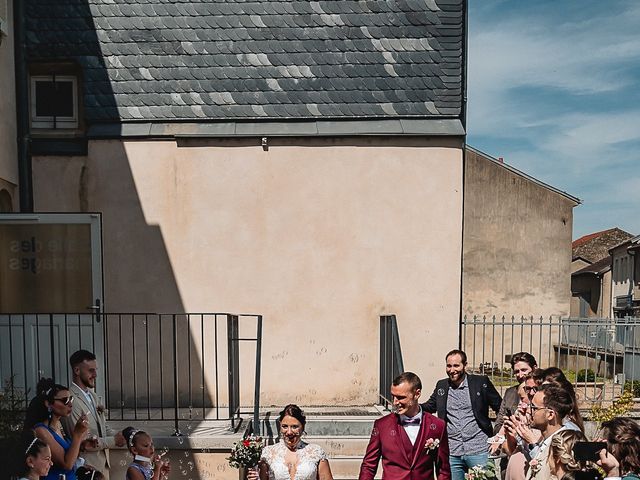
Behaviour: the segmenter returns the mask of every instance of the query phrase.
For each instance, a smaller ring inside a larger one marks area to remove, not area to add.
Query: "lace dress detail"
[[[318,475],[318,466],[320,461],[327,459],[326,454],[320,446],[306,443],[301,441],[297,447],[296,452],[298,459],[294,480],[316,480]],[[273,445],[268,446],[263,449],[261,458],[268,466],[270,480],[291,480],[291,475],[284,459],[288,450],[286,446],[282,441]]]

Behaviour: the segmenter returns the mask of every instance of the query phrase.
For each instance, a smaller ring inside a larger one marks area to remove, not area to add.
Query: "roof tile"
[[[84,101],[87,120],[153,119],[163,121],[197,119],[267,118],[271,119],[333,117],[338,119],[351,117],[380,118],[458,116],[462,113],[464,0],[405,0],[401,1],[317,0],[261,0],[241,1],[179,0],[25,0],[27,15],[27,54],[30,62],[68,58],[80,64],[84,72]]]

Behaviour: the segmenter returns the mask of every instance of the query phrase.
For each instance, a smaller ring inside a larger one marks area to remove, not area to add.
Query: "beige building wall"
[[[531,351],[545,367],[553,355],[547,338],[557,338],[557,328],[549,323],[549,316],[569,315],[571,294],[571,258],[572,212],[575,202],[543,186],[472,150],[467,150],[465,158],[465,176],[462,314],[471,322],[475,315],[480,323],[486,317],[489,323],[484,326],[478,324],[465,326],[463,334],[463,348],[467,349],[470,363],[475,367],[481,362],[498,363],[498,367],[509,366],[504,357],[521,350]],[[491,326],[495,314],[498,326]]]
[[[458,345],[462,211],[462,146],[460,142],[397,139],[358,138],[354,139],[271,139],[268,150],[263,150],[258,139],[190,141],[90,141],[88,157],[71,158],[37,157],[33,159],[35,210],[102,211],[105,297],[108,311],[256,312],[264,315],[262,401],[266,406],[297,402],[305,405],[377,403],[379,364],[379,315],[397,314],[405,367],[423,376],[426,391],[443,373],[444,354]]]
[[[601,318],[611,318],[612,306],[613,306],[612,291],[612,274],[611,270],[609,270],[603,274],[602,281],[602,299],[600,313]]]
[[[577,258],[571,261],[571,273],[573,273],[589,265],[589,263],[584,260],[580,258]]]
[[[618,297],[630,295],[634,292],[631,278],[634,258],[628,254],[626,246],[625,247],[615,249],[611,252],[612,258],[612,272],[613,276],[612,281],[612,300],[614,307],[615,305],[617,296]]]
[[[6,6],[6,15],[7,35],[2,35],[0,46],[0,94],[0,211],[6,210],[9,196],[14,209],[18,205],[17,193],[18,176],[17,161],[15,82],[13,25],[12,19],[13,15],[12,1],[3,2]]]
[[[569,315],[571,258],[572,212],[575,202],[471,151],[466,151],[465,170],[463,281],[463,315]]]

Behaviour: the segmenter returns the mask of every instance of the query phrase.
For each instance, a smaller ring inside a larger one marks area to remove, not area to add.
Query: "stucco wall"
[[[572,260],[570,270],[571,268],[571,273],[573,273],[589,265],[589,263],[585,261],[580,258],[575,258],[577,259]]]
[[[168,142],[138,141],[91,141],[87,158],[34,157],[34,188],[36,210],[101,211],[103,215],[105,298],[108,311],[212,311],[255,312],[265,315],[262,403],[280,405],[292,401],[307,405],[376,403],[379,373],[379,314],[397,314],[405,367],[423,376],[426,391],[443,373],[444,353],[458,345],[462,211],[462,144],[400,139],[394,140],[369,139],[271,141],[267,152],[260,147],[259,139]]]
[[[514,173],[472,151],[467,151],[465,162],[465,177],[463,263],[463,313],[467,315],[525,315],[544,316],[569,314],[570,294],[572,215],[573,201]]]
[[[15,198],[17,194],[15,189],[18,182],[17,161],[16,120],[15,85],[14,50],[12,12],[12,6],[13,2],[9,1],[7,7],[8,36],[3,36],[0,46],[0,92],[3,92],[0,96],[0,189],[6,189],[12,197],[14,207],[17,202]]]

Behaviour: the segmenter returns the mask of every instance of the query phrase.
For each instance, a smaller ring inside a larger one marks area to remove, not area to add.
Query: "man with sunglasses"
[[[545,384],[540,387],[533,397],[530,407],[530,426],[542,432],[542,437],[537,446],[537,451],[531,462],[525,479],[529,480],[534,477],[541,479],[549,479],[551,474],[549,463],[550,446],[553,436],[566,428],[563,424],[563,420],[571,411],[573,404],[573,399],[567,390],[555,384]]]
[[[73,377],[73,382],[69,391],[75,396],[72,400],[73,406],[71,414],[63,420],[63,426],[67,433],[71,432],[76,421],[83,413],[87,414],[89,431],[88,436],[95,439],[95,447],[86,449],[82,455],[86,462],[104,474],[105,480],[109,480],[109,448],[116,446],[120,447],[125,446],[126,441],[121,432],[117,432],[108,426],[105,419],[104,408],[100,403],[94,390],[97,373],[97,364],[96,357],[93,353],[86,350],[77,350],[69,359]]]

